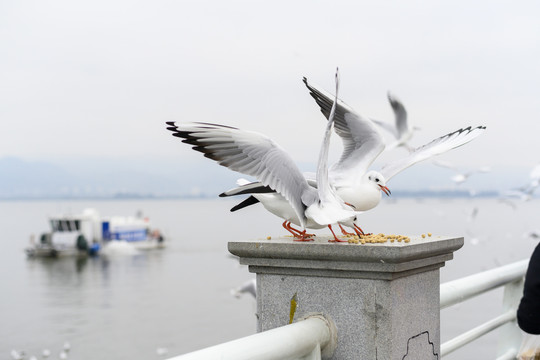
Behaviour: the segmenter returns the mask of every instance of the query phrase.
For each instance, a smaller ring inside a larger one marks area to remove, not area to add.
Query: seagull
[[[385,147],[383,140],[372,120],[363,117],[339,99],[334,118],[335,124],[335,132],[341,137],[343,144],[343,151],[339,160],[330,169],[329,175],[330,181],[338,196],[353,207],[359,213],[370,210],[377,206],[381,199],[381,193],[392,194],[386,185],[391,178],[415,163],[428,159],[465,144],[482,134],[485,130],[485,126],[469,127],[460,129],[435,139],[428,143],[413,150],[406,156],[382,167],[381,171],[367,170],[377,157],[384,151]],[[235,211],[259,202],[270,212],[286,220],[281,225],[294,236],[298,236],[299,230],[292,228],[287,219],[287,214],[291,211],[286,201],[270,188],[258,182],[251,182],[241,181],[240,186],[221,193],[220,197],[248,194],[252,195],[231,209]],[[325,91],[311,84],[304,78],[304,83],[319,106],[321,111],[325,117],[329,119],[330,109],[332,102],[332,95]],[[309,172],[304,174],[310,186],[317,186],[317,182]],[[342,233],[346,233],[342,227]]]
[[[531,171],[529,176],[530,178],[530,185],[533,186],[538,187],[540,183],[540,164],[536,164]]]
[[[387,146],[388,149],[399,147],[403,147],[412,152],[413,148],[408,143],[411,139],[415,130],[420,129],[416,127],[411,127],[409,123],[408,124],[407,112],[402,102],[393,94],[389,91],[386,95],[394,113],[394,124],[390,124],[376,119],[371,119],[375,124],[389,132],[395,139],[395,142]]]
[[[515,198],[520,200],[524,202],[530,201],[533,197],[536,187],[523,187],[521,188],[508,190],[503,193],[503,197],[506,198]]]
[[[456,174],[451,177],[451,180],[457,185],[461,184],[468,180],[469,177],[476,173],[487,173],[491,172],[491,166],[484,166],[474,169],[466,171],[462,171],[456,166],[446,161],[444,161],[437,159],[435,159],[431,162],[435,165],[440,167],[447,168],[454,171]]]
[[[310,241],[314,240],[306,233],[306,228],[320,228],[327,227],[333,232],[331,224],[340,223],[354,229],[358,236],[363,233],[355,223],[357,215],[353,207],[345,203],[334,191],[328,178],[328,155],[330,140],[334,123],[334,115],[336,111],[340,72],[336,71],[336,94],[331,107],[323,141],[320,150],[316,174],[317,188],[311,186],[288,154],[278,145],[267,137],[259,133],[246,131],[223,125],[204,123],[191,123],[177,124],[173,122],[167,122],[167,129],[173,132],[173,136],[183,138],[182,142],[192,145],[194,150],[201,152],[207,157],[232,170],[257,178],[261,186],[268,187],[284,198],[292,210],[286,220],[304,228],[295,241]],[[330,242],[342,242],[334,234],[334,239]]]
[[[390,191],[386,185],[386,180],[381,173],[374,171],[367,171],[368,168],[383,150],[385,146],[382,138],[372,121],[358,114],[342,101],[338,100],[334,118],[335,126],[335,132],[341,137],[344,149],[338,162],[329,169],[329,178],[338,195],[358,211],[365,211],[374,207],[379,203],[381,196],[381,191],[388,195]],[[305,77],[303,81],[310,91],[312,96],[320,106],[324,115],[329,118],[331,107],[333,103],[332,96],[323,90],[319,90],[308,83]],[[250,193],[265,193],[272,192],[271,189],[266,188],[258,182],[253,182],[225,192],[219,196],[229,196]],[[312,173],[305,173],[304,175],[310,185],[317,186],[317,182]]]
[[[485,166],[483,167],[465,172],[459,172],[455,175],[451,177],[451,179],[455,184],[459,185],[463,183],[471,176],[476,173],[487,173],[491,171],[491,169],[489,166]]]
[[[231,295],[235,296],[236,298],[240,298],[241,294],[245,293],[249,293],[250,294],[255,298],[256,298],[256,279],[252,279],[247,281],[237,288],[231,290]]]
[[[19,351],[14,349],[12,350],[11,350],[10,354],[13,360],[23,360],[25,356],[25,352],[23,351]]]
[[[524,202],[528,201],[532,199],[536,190],[540,185],[540,163],[539,165],[534,166],[529,175],[529,182],[525,185],[518,188],[505,191],[503,195],[504,198],[517,198]]]
[[[163,347],[160,347],[156,349],[156,354],[159,356],[166,355],[168,353],[168,349]]]
[[[535,190],[540,186],[540,164],[536,164],[533,168],[530,173],[529,176],[530,179],[528,184],[523,187],[523,191],[529,194],[530,194],[531,199],[534,194]]]
[[[334,118],[335,124],[335,132],[341,137],[343,144],[343,151],[338,162],[331,167],[329,173],[329,179],[338,196],[360,213],[372,209],[378,205],[381,199],[381,193],[392,194],[385,184],[395,175],[414,164],[463,145],[485,132],[485,126],[463,128],[437,138],[426,144],[415,149],[406,156],[396,160],[384,166],[378,171],[368,169],[378,156],[384,151],[385,147],[383,140],[372,120],[363,117],[342,101],[338,100]],[[219,196],[224,197],[245,194],[252,195],[231,209],[233,211],[261,202],[268,211],[284,219],[283,227],[295,236],[299,231],[291,227],[287,220],[290,210],[283,197],[276,193],[270,188],[259,182],[243,183],[239,186],[224,192]],[[305,77],[303,81],[325,117],[329,118],[333,102],[331,94],[310,84]],[[317,182],[310,173],[303,174],[310,185],[317,186]]]

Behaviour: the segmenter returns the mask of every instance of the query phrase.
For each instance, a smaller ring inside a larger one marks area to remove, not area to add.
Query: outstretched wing
[[[182,142],[193,145],[193,149],[202,153],[207,157],[230,169],[256,178],[265,186],[269,186],[288,200],[291,204],[303,226],[305,208],[314,198],[315,192],[308,184],[294,162],[286,152],[269,138],[261,134],[254,132],[243,131],[236,128],[221,125],[204,123],[188,123],[178,124],[169,121],[167,129],[173,132],[173,136],[183,138]]]
[[[331,167],[330,172],[330,176],[335,186],[339,186],[352,183],[364,174],[376,158],[384,149],[383,139],[375,127],[372,121],[358,114],[349,106],[342,101],[338,100],[334,116],[335,128],[335,132],[341,137],[343,144],[343,152],[338,162]],[[334,96],[324,90],[320,89],[309,83],[304,76],[303,81],[310,91],[310,95],[314,98],[324,116],[328,119],[334,100]]]
[[[414,164],[463,145],[474,139],[485,131],[486,127],[482,126],[480,126],[473,128],[469,127],[462,129],[453,132],[438,138],[414,150],[407,156],[385,165],[380,172],[385,178],[387,182],[395,175]]]
[[[388,91],[387,96],[390,104],[393,110],[395,118],[395,125],[397,132],[397,139],[400,140],[409,129],[407,118],[407,113],[405,108],[403,104],[395,95]]]

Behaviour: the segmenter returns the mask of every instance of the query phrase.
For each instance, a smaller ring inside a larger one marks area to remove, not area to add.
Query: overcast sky
[[[298,162],[315,162],[325,122],[301,81],[303,76],[330,90],[336,65],[341,68],[341,98],[362,114],[391,122],[393,116],[385,95],[390,89],[406,104],[411,122],[422,129],[412,141],[417,146],[448,132],[469,125],[487,125],[488,133],[443,158],[463,166],[532,166],[540,160],[538,137],[540,110],[540,1],[454,1],[448,2],[418,1],[133,1],[103,0],[83,1],[63,0],[37,1],[2,0],[0,6],[0,157],[15,156],[27,159],[53,159],[84,156],[133,157],[207,162],[165,130],[164,121],[198,121],[220,123],[262,132],[283,146]]]

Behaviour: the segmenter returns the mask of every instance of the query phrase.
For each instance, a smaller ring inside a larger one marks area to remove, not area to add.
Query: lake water
[[[11,349],[23,350],[29,355],[40,355],[44,349],[50,349],[52,359],[57,358],[66,340],[71,344],[70,359],[156,359],[169,357],[254,333],[256,328],[255,301],[249,294],[238,299],[230,295],[230,290],[255,277],[227,253],[227,242],[284,235],[280,220],[267,213],[259,206],[235,213],[227,211],[236,202],[226,199],[211,200],[41,201],[0,202],[0,220],[3,231],[0,279],[0,359],[9,359]],[[537,243],[523,235],[539,228],[537,202],[518,203],[515,209],[494,199],[471,199],[438,200],[440,199],[384,201],[379,207],[363,215],[362,227],[365,231],[413,235],[430,232],[436,235],[465,236],[465,245],[441,271],[441,282],[447,281],[529,257]],[[84,259],[28,259],[22,250],[28,245],[30,234],[38,235],[48,229],[47,216],[67,212],[78,213],[88,207],[96,208],[102,216],[133,215],[140,209],[166,237],[167,248],[130,256],[100,257]],[[502,308],[502,292],[498,290],[463,304],[441,311],[441,336],[443,341],[487,320]],[[496,333],[447,357],[447,359],[494,358],[497,339]],[[157,355],[157,348],[168,348],[168,355]]]

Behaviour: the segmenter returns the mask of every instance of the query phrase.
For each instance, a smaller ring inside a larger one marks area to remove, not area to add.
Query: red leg
[[[286,229],[296,238],[304,236],[307,237],[313,237],[316,235],[314,234],[309,234],[305,232],[307,231],[301,231],[292,227],[291,223],[290,221],[286,221],[282,224],[285,229]]]
[[[339,226],[341,230],[343,235],[347,236],[351,235],[355,235],[352,233],[348,232],[343,228],[341,224],[338,223]]]
[[[366,235],[360,227],[359,228],[356,224],[352,225],[354,226],[355,231],[359,237],[362,235]],[[371,234],[366,234],[369,235]]]
[[[337,238],[331,226],[332,225],[328,225],[328,227],[332,233],[334,237],[334,240],[329,240],[329,242],[348,242],[348,240],[341,240]]]
[[[311,234],[306,234],[306,230],[303,230],[300,234],[300,236],[293,239],[293,241],[305,242],[310,241],[314,241],[314,239],[312,239],[309,235]]]
[[[293,228],[289,227],[290,221],[289,223],[286,219],[282,224],[283,227],[288,231],[296,238],[300,236],[300,232]],[[295,231],[297,232],[294,232]]]

